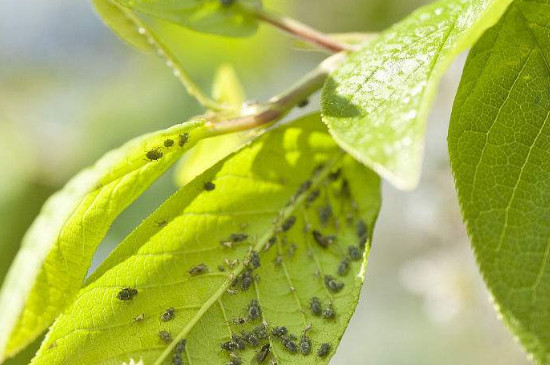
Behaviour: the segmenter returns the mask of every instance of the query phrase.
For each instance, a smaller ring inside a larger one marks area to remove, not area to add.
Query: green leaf
[[[228,351],[221,351],[220,344],[230,340],[230,335],[252,330],[266,321],[269,332],[276,326],[286,326],[289,332],[300,338],[307,326],[313,325],[306,335],[312,340],[312,353],[307,356],[289,353],[277,338],[271,335],[271,354],[281,363],[306,364],[326,364],[332,356],[356,306],[364,276],[372,231],[380,206],[379,177],[339,150],[320,121],[319,115],[313,115],[265,134],[252,144],[220,162],[180,190],[127,237],[90,278],[71,307],[56,321],[33,364],[118,364],[131,358],[144,360],[146,364],[160,364],[171,357],[177,342],[186,338],[186,350],[182,355],[185,364],[212,364],[229,362]],[[309,303],[313,296],[318,297],[324,310],[331,302],[336,315],[330,320],[311,314]],[[269,339],[262,339],[256,347],[247,344],[246,350],[236,351],[247,365]],[[348,255],[349,245],[358,255],[349,263],[349,272],[342,276],[337,275],[337,268]],[[253,268],[252,252],[258,252],[260,267],[250,272],[251,283],[247,290],[244,265]],[[331,275],[345,285],[337,293],[324,285],[324,275]],[[258,300],[262,315],[256,319],[248,319],[249,306],[254,298]],[[117,298],[125,286],[138,291],[134,298],[125,302]],[[324,341],[333,346],[327,357],[322,359],[315,354]],[[360,221],[364,221],[364,251],[360,250],[357,228]],[[159,338],[159,331],[167,331],[173,340],[169,345]],[[164,322],[161,317],[168,308],[174,308],[173,318]],[[323,249],[314,239],[313,230],[323,233],[318,239],[329,246]],[[215,184],[215,189],[204,189],[207,182]],[[288,224],[290,217],[297,219],[293,225]],[[207,269],[198,270],[202,263]]]
[[[323,89],[322,104],[323,119],[337,142],[343,149],[401,189],[409,190],[417,185],[420,174],[424,144],[424,137],[427,114],[440,77],[457,54],[473,44],[484,31],[498,20],[511,0],[442,0],[420,9],[382,34],[377,39],[349,57],[328,79]]]
[[[108,27],[123,40],[132,46],[143,51],[154,51],[155,49],[148,41],[144,30],[140,32],[140,26],[135,23],[134,19],[135,15],[129,10],[120,6],[112,0],[91,0],[97,12]]]
[[[243,87],[234,68],[228,64],[223,64],[217,68],[212,89],[212,95],[214,100],[221,104],[224,104],[234,109],[241,109],[245,101],[246,97]]]
[[[115,0],[121,5],[146,15],[180,25],[197,31],[235,37],[239,37],[252,35],[256,31],[258,23],[255,17],[251,15],[248,11],[244,10],[242,4],[246,7],[251,6],[261,6],[261,0],[236,0],[232,4],[224,5],[220,0]]]
[[[524,0],[514,2],[501,21],[481,38],[469,55],[453,110],[448,138],[450,157],[462,210],[481,271],[504,320],[540,365],[550,363],[550,257],[550,125],[548,121],[550,114],[550,31],[548,27],[550,16],[550,0],[529,1]]]
[[[205,134],[202,121],[183,123],[163,131],[150,134],[134,139],[122,147],[107,154],[92,167],[82,172],[70,181],[64,188],[49,199],[23,239],[22,246],[7,276],[0,294],[0,361],[17,353],[48,327],[61,311],[78,293],[88,269],[94,252],[113,220],[194,143]]]

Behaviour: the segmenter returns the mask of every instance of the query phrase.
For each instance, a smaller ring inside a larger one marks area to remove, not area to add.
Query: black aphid
[[[134,288],[123,288],[122,291],[121,289],[117,295],[117,298],[122,301],[127,301],[131,300],[138,294],[138,290]]]
[[[245,291],[247,291],[250,287],[253,281],[252,274],[251,270],[246,270],[241,276],[241,289]]]
[[[317,355],[322,358],[326,357],[330,352],[331,350],[331,345],[327,343],[322,343],[317,352]]]
[[[236,355],[233,353],[229,355],[231,355],[231,359],[228,365],[241,365],[242,363],[241,358]]]
[[[243,325],[248,322],[247,318],[242,317],[238,317],[233,319],[233,323],[237,325]]]
[[[341,291],[345,284],[329,275],[325,275],[324,281],[327,288],[331,291],[336,293]]]
[[[326,236],[324,235],[320,232],[316,230],[313,230],[312,233],[315,241],[323,248],[327,248],[330,244],[334,242],[334,238],[331,236]]]
[[[177,353],[174,353],[172,356],[172,365],[183,365],[183,362],[181,354]]]
[[[230,351],[234,351],[238,349],[238,344],[235,342],[231,340],[232,341],[228,341],[224,342],[221,344],[220,345],[223,350]]]
[[[221,272],[225,272],[226,269],[225,268],[223,265],[218,265],[218,270]]]
[[[349,271],[350,267],[349,262],[347,259],[343,259],[340,263],[337,270],[338,275],[343,276],[347,275],[347,274]]]
[[[223,6],[230,6],[237,0],[219,0],[220,4]]]
[[[292,216],[290,217],[284,221],[281,227],[282,231],[286,232],[292,228],[296,221],[296,217],[294,216]]]
[[[257,251],[251,251],[250,256],[250,263],[253,269],[256,269],[260,267],[261,265],[260,259],[259,255]]]
[[[268,251],[276,242],[277,238],[275,236],[271,236],[273,237],[270,237],[267,244],[264,249],[264,251]]]
[[[158,227],[162,227],[160,228],[167,226],[168,222],[167,220],[164,220],[157,222]]]
[[[303,183],[302,183],[296,192],[295,195],[297,197],[301,195],[306,192],[310,188],[312,184],[310,180],[308,180]]]
[[[302,108],[308,105],[309,103],[309,99],[304,99],[302,100],[296,105],[300,108]]]
[[[211,182],[205,182],[203,186],[205,191],[211,191],[215,189],[215,184]]]
[[[244,338],[249,345],[253,347],[255,347],[259,345],[260,341],[257,336],[253,333],[252,333],[247,332],[243,333]]]
[[[287,328],[283,326],[277,326],[272,330],[272,334],[277,337],[280,337],[286,335],[288,332]]]
[[[203,263],[193,267],[189,270],[188,271],[190,275],[195,276],[207,273],[208,271],[208,267]]]
[[[313,315],[314,314],[316,316],[320,316],[322,312],[321,302],[320,301],[318,297],[313,297],[310,302],[310,309]]]
[[[153,149],[149,151],[146,154],[147,159],[154,161],[158,160],[163,157],[163,153],[158,149]]]
[[[359,220],[357,224],[357,228],[356,232],[358,237],[360,238],[367,235],[368,231],[368,228],[366,224],[363,220]]]
[[[341,196],[344,198],[349,198],[351,197],[351,193],[349,185],[349,183],[345,178],[342,182],[341,187]]]
[[[164,142],[164,146],[168,148],[173,146],[174,145],[174,141],[171,139],[166,139]]]
[[[294,353],[298,352],[298,345],[293,341],[285,341],[284,344],[285,347],[289,352]]]
[[[300,351],[302,355],[309,355],[311,352],[312,347],[311,340],[308,336],[304,334],[301,338],[300,341],[299,345],[300,347]]]
[[[165,322],[169,321],[173,319],[175,315],[175,309],[171,307],[171,308],[166,309],[161,315],[160,319],[164,322]]]
[[[338,179],[341,175],[341,169],[337,169],[336,171],[330,173],[328,177],[330,181],[334,181]]]
[[[362,254],[360,249],[358,247],[354,246],[349,246],[348,249],[349,258],[354,261],[360,260],[362,258]]]
[[[332,216],[332,210],[331,206],[327,205],[318,208],[318,215],[319,221],[322,225],[326,225],[328,223]]]
[[[332,305],[333,304],[329,304],[323,311],[323,318],[327,319],[331,319],[334,318],[335,314],[335,311]]]
[[[269,356],[270,350],[270,343],[263,345],[261,349],[256,355],[256,359],[259,363],[263,363],[267,358]]]
[[[181,339],[176,345],[174,350],[175,352],[180,354],[184,352],[186,347],[186,339]]]
[[[179,141],[178,143],[180,147],[182,147],[187,143],[189,139],[189,134],[187,133],[185,133],[179,136]]]
[[[263,325],[257,325],[253,330],[254,335],[255,335],[260,339],[266,339],[268,336],[268,334],[265,326]]]
[[[229,238],[232,242],[240,242],[245,241],[248,237],[248,235],[244,233],[234,233],[230,235]]]
[[[233,343],[234,341],[237,345],[237,349],[239,350],[243,350],[246,348],[246,344],[244,340],[241,336],[237,334],[233,334],[232,337]]]
[[[261,315],[261,309],[257,300],[255,299],[253,299],[250,304],[248,310],[248,319],[250,320],[254,320],[258,319]]]
[[[165,330],[160,330],[158,334],[159,337],[163,342],[168,344],[172,342],[172,338],[171,333]]]
[[[319,191],[318,189],[313,191],[307,196],[306,201],[308,204],[309,205],[313,203],[320,195],[320,189]]]

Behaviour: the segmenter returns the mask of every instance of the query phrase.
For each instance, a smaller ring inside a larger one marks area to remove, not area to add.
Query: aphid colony
[[[221,343],[219,347],[229,355],[229,365],[240,365],[242,361],[238,353],[249,348],[258,349],[254,356],[256,363],[263,363],[271,357],[271,364],[275,364],[273,356],[273,344],[278,342],[287,353],[308,356],[313,352],[313,343],[308,333],[311,328],[311,324],[298,336],[289,332],[285,326],[275,326],[271,328],[265,321],[248,330],[232,334],[230,340]],[[235,276],[232,272],[228,276],[231,283],[227,290],[228,294],[236,294],[238,290],[247,291],[259,277],[253,272],[262,266],[259,252],[250,248],[246,257],[242,260],[225,258],[225,264],[232,270],[242,263],[241,272]],[[361,260],[365,246],[368,240],[368,226],[360,219],[357,224],[358,244],[348,246],[346,255],[336,268],[337,275],[342,277],[349,274],[351,262]],[[263,253],[279,241],[286,245],[286,236],[281,237],[277,234],[289,232],[296,224],[296,216],[290,215],[275,221],[274,235],[268,239],[263,248]],[[311,315],[330,321],[336,317],[337,313],[331,301],[324,305],[319,298],[314,296],[308,304]],[[318,188],[310,192],[312,181],[308,180],[297,189],[287,206],[296,203],[303,195],[306,208],[314,204],[322,194]],[[252,299],[246,310],[246,316],[232,319],[232,324],[239,325],[252,324],[262,319],[262,310],[257,299]],[[337,236],[324,234],[319,230],[314,228],[311,232],[313,240],[323,251],[337,243]],[[323,283],[329,293],[337,294],[343,290],[345,283],[329,274],[323,276]],[[222,247],[231,249],[236,245],[247,241],[250,237],[245,233],[233,233],[219,242]],[[331,206],[327,202],[317,209],[319,223],[324,227],[335,220]],[[175,365],[183,364],[182,354],[185,350],[186,341],[182,340],[175,345],[171,362]],[[117,298],[121,301],[129,301],[139,294],[137,289],[127,287],[118,291]],[[208,265],[201,263],[188,269],[189,276],[198,276],[209,272]],[[171,307],[164,310],[159,317],[161,323],[173,320],[177,314],[175,308]],[[317,348],[316,355],[322,359],[330,354],[332,347],[330,343],[322,343]],[[170,344],[174,341],[171,333],[165,330],[160,330],[157,335],[162,343]],[[157,160],[163,156],[159,149],[153,149],[146,154],[149,160]],[[345,198],[351,196],[348,182],[343,179],[340,195]],[[341,177],[341,171],[337,170],[328,176],[329,181],[335,181]],[[292,257],[298,247],[293,243],[288,246],[287,255]],[[189,137],[187,133],[180,136],[179,145],[184,146]],[[206,182],[203,187],[207,192],[215,189],[214,183]],[[280,251],[274,260],[277,267],[282,264],[283,258]],[[164,141],[165,148],[173,147],[174,142],[170,138]],[[133,319],[136,323],[144,320],[146,314],[140,314]],[[221,273],[226,271],[225,265],[218,265],[218,269]],[[310,231],[310,225],[306,224],[303,232]],[[321,170],[322,166],[314,171],[314,176]],[[353,222],[353,215],[347,223]],[[167,223],[163,222],[157,225],[162,226]],[[338,222],[333,222],[337,229]]]
[[[160,147],[156,147],[146,152],[145,156],[147,160],[152,161],[157,161],[161,159],[164,155]],[[183,147],[187,143],[189,139],[189,133],[184,133],[179,136],[178,146]],[[173,139],[167,139],[163,141],[163,146],[168,149],[172,147],[175,143]]]

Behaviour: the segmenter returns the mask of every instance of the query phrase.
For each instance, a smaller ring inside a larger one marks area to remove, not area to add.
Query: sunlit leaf
[[[94,252],[113,220],[196,141],[206,132],[202,129],[203,122],[198,121],[181,124],[167,130],[150,134],[134,139],[122,147],[107,154],[92,167],[82,172],[70,181],[64,188],[49,199],[23,239],[22,246],[4,282],[0,296],[0,360],[12,356],[32,341],[51,324],[54,319],[78,292],[89,267]]]
[[[240,5],[240,2],[247,6],[261,6],[261,0],[242,0],[230,1],[208,0],[115,0],[121,5],[149,16],[167,21],[190,28],[197,31],[218,34],[226,36],[248,36],[254,33],[257,27],[257,22],[256,18],[246,11],[244,11]]]
[[[142,358],[146,364],[160,364],[180,355],[186,364],[208,364],[227,363],[232,357],[220,346],[234,335],[241,336],[256,329],[266,329],[268,336],[247,337],[245,348],[233,351],[246,365],[262,353],[282,364],[326,364],[334,353],[357,303],[364,276],[373,228],[380,206],[379,180],[376,175],[342,153],[315,115],[267,133],[252,144],[220,162],[180,190],[147,219],[119,246],[90,278],[74,303],[55,323],[33,364],[118,364],[131,358]],[[287,350],[299,344],[304,333],[311,342],[311,354],[305,355]],[[277,326],[284,326],[298,338],[284,340],[270,333]],[[310,306],[313,296],[320,300],[320,309],[328,318],[311,313]],[[316,354],[322,343],[330,343],[330,349],[323,359]],[[181,339],[186,339],[185,351],[177,352]],[[256,299],[261,311],[249,308]],[[270,343],[269,355],[264,349]]]
[[[540,365],[550,363],[550,190],[550,66],[550,31],[548,27],[550,16],[550,0],[516,0],[500,22],[483,36],[470,53],[453,109],[448,139],[450,156],[463,213],[481,271],[504,320]]]
[[[358,52],[352,55],[331,76],[326,83],[323,91],[322,104],[323,119],[329,127],[331,133],[341,147],[349,153],[401,189],[411,189],[416,186],[420,176],[427,114],[440,77],[457,54],[473,44],[486,29],[496,22],[511,0],[441,0],[420,9],[382,34]]]

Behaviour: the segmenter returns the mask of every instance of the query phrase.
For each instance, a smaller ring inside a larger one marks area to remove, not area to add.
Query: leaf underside
[[[190,122],[134,139],[122,147],[107,154],[92,167],[83,171],[70,181],[64,188],[49,199],[24,237],[22,246],[4,282],[0,296],[0,361],[15,354],[31,342],[49,326],[62,310],[79,291],[91,262],[92,256],[114,219],[181,156],[195,141],[203,137],[202,122]],[[173,142],[170,146],[166,146],[167,141]]]
[[[267,133],[249,146],[223,160],[177,192],[146,220],[114,251],[91,277],[74,302],[53,326],[32,364],[119,364],[130,359],[143,359],[146,364],[171,363],[178,340],[186,339],[186,350],[180,353],[185,364],[227,364],[231,355],[219,346],[235,335],[240,336],[266,324],[268,334],[276,326],[285,326],[298,345],[304,332],[311,340],[313,352],[306,356],[289,352],[277,336],[259,337],[259,343],[248,342],[245,349],[232,351],[247,364],[261,356],[261,348],[269,343],[270,349],[265,361],[275,360],[279,363],[308,364],[326,364],[333,354],[355,308],[364,276],[372,229],[380,207],[379,178],[341,152],[323,126],[318,115],[313,115]],[[329,320],[310,312],[309,303],[313,297],[318,297],[324,310],[331,305],[336,315]],[[116,298],[124,287],[136,289],[138,294],[127,302]],[[262,313],[256,320],[248,316],[252,299],[257,299]],[[336,292],[325,285],[325,275],[330,275],[344,287]],[[316,354],[322,342],[332,345],[328,355],[322,359]],[[341,276],[336,271],[344,259],[349,265],[349,271]],[[173,341],[170,345],[160,339],[158,331],[167,331]],[[164,322],[161,317],[168,307],[175,310],[173,318]],[[261,266],[254,269],[251,250],[258,252]],[[328,247],[322,247],[314,237],[313,231],[318,231],[321,235]],[[350,245],[359,255],[351,259],[348,252]],[[246,287],[243,275],[252,278],[250,286]],[[364,248],[360,249],[358,233],[363,236]],[[230,237],[234,234],[241,235],[241,241]],[[366,228],[357,230],[363,221]]]
[[[239,0],[230,5],[223,5],[221,1],[217,0],[115,0],[121,5],[128,8],[149,16],[174,23],[197,31],[216,34],[225,36],[238,37],[249,36],[255,33],[258,25],[258,20],[242,9],[240,3],[250,6],[261,6],[261,0]]]
[[[550,0],[516,0],[499,23],[481,38],[469,55],[453,110],[448,139],[451,162],[463,214],[483,276],[506,323],[540,364],[550,364],[550,196],[550,68]]]
[[[474,43],[482,32],[496,22],[511,0],[442,0],[422,8],[388,30],[349,58],[342,66],[333,73],[324,86],[322,100],[323,121],[328,125],[331,133],[339,145],[350,154],[377,172],[399,188],[407,190],[414,188],[418,183],[421,167],[427,114],[440,77],[456,55]]]

